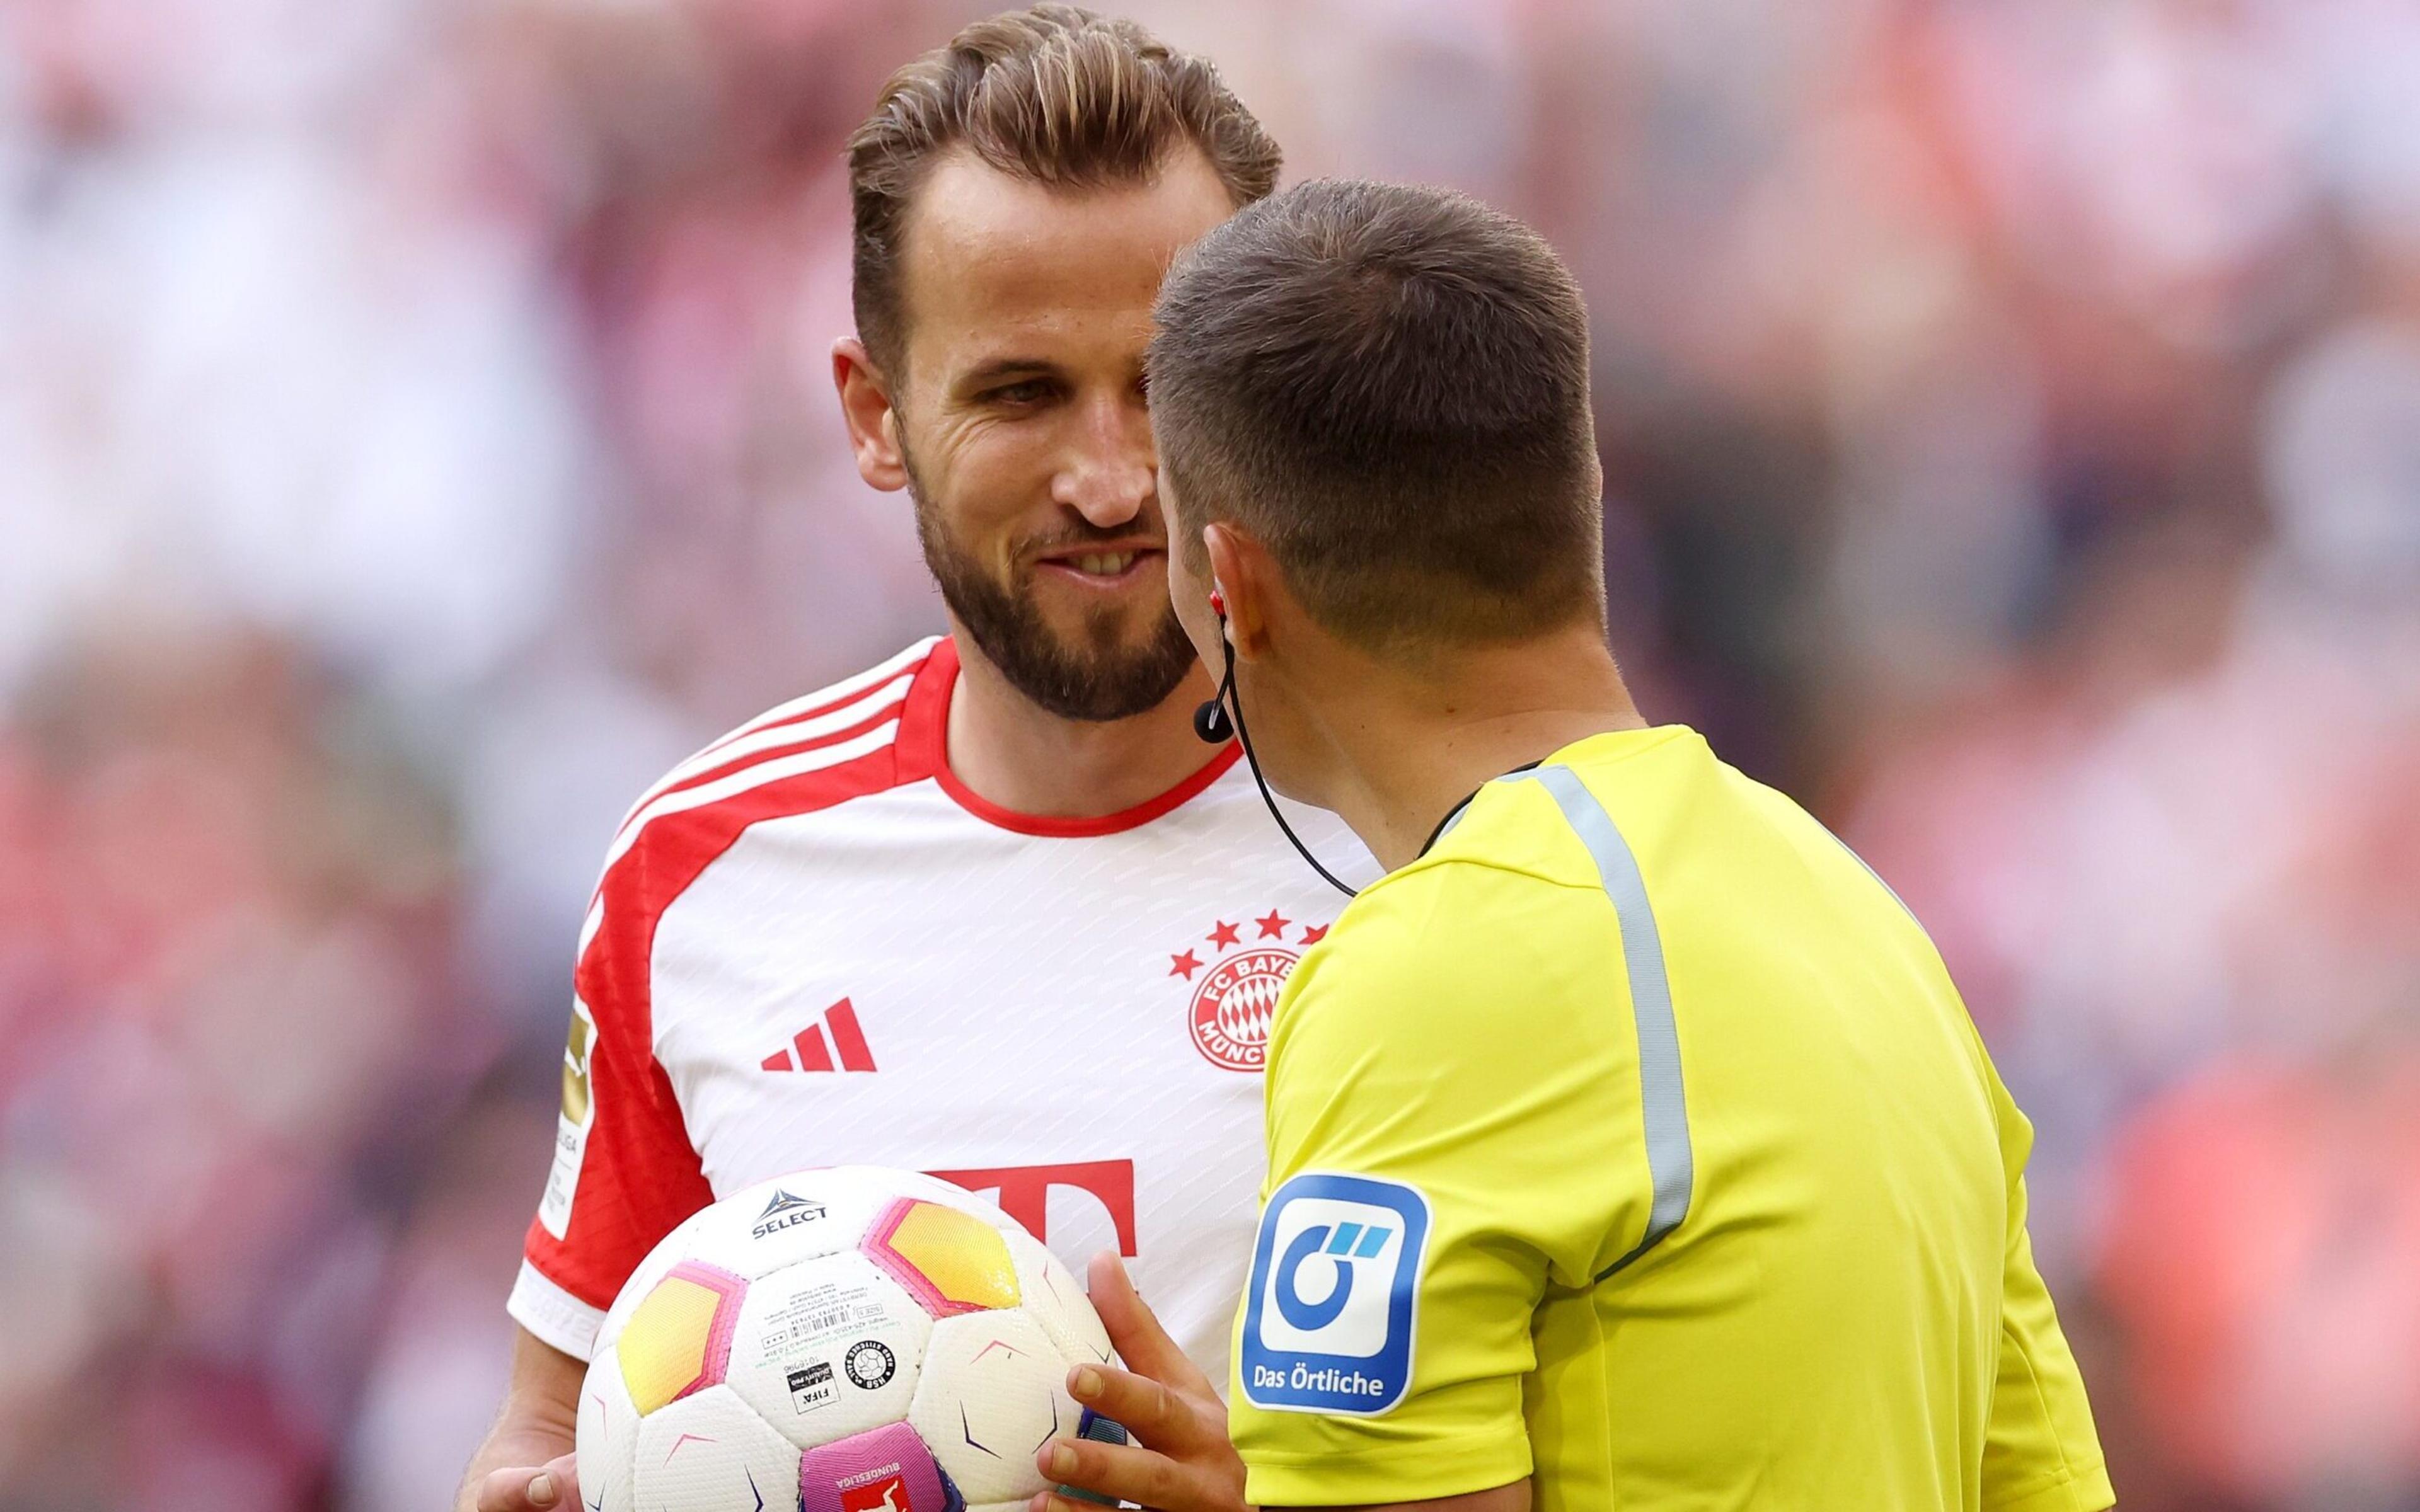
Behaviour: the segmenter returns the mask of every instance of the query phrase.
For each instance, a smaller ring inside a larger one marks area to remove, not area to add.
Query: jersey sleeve
[[[574,978],[573,1011],[562,1071],[562,1101],[553,1162],[536,1215],[525,1237],[523,1264],[506,1304],[509,1314],[537,1338],[580,1359],[589,1358],[605,1315],[620,1288],[657,1242],[712,1197],[667,1075],[653,1053],[649,999],[653,910],[641,899],[622,895],[622,879],[610,872],[595,905],[598,921],[583,946]]]
[[[1450,1496],[1517,1482],[1533,1470],[1523,1404],[1524,1379],[1538,1365],[1531,1319],[1547,1288],[1588,1286],[1614,1227],[1636,1242],[1652,1201],[1642,1149],[1578,1173],[1568,1152],[1606,1147],[1606,1129],[1637,1129],[1636,1053],[1615,1029],[1628,1020],[1594,980],[1585,989],[1606,1012],[1569,1012],[1579,968],[1543,946],[1601,925],[1602,898],[1528,878],[1520,894],[1532,916],[1474,953],[1454,873],[1485,869],[1451,865],[1397,878],[1361,899],[1325,946],[1306,958],[1274,1030],[1267,1091],[1269,1184],[1238,1324],[1231,1424],[1255,1505],[1352,1504]]]
[[[2047,1287],[2035,1265],[2028,1230],[2024,1170],[2033,1142],[2033,1129],[1986,1061],[2007,1178],[2009,1214],[1998,1364],[1984,1449],[1982,1505],[1993,1512],[2099,1512],[2116,1502],[2078,1367],[2058,1323]]]

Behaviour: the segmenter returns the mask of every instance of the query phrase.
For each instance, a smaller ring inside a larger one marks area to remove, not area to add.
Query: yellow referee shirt
[[[1424,856],[1370,887],[1297,967],[1276,1011],[1266,1080],[1269,1180],[1238,1330],[1232,1422],[1254,1504],[1278,1506],[1422,1500],[1534,1478],[1541,1509],[1976,1509],[2091,1512],[2114,1502],[2079,1376],[2029,1251],[2023,1175],[2032,1132],[2003,1088],[1935,950],[1919,926],[1851,853],[1792,802],[1720,764],[1693,731],[1668,727],[1594,736],[1481,790]]]

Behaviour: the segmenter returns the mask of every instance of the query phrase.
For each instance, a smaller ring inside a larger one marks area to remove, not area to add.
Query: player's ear
[[[890,383],[874,363],[861,340],[850,336],[836,341],[831,351],[832,375],[858,469],[867,485],[883,491],[895,491],[907,486],[908,475],[898,432],[898,413],[892,398]]]

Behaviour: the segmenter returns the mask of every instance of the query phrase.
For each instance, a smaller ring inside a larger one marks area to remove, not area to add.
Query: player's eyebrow
[[[972,392],[1007,379],[1043,376],[1056,376],[1058,369],[1054,363],[1037,357],[1006,356],[986,360],[963,374],[955,386],[962,392]]]

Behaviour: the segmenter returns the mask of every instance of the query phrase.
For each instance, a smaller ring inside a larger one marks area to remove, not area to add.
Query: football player
[[[1342,901],[1289,850],[1231,744],[1205,745],[1192,714],[1212,689],[1171,609],[1142,363],[1158,282],[1175,252],[1274,186],[1280,150],[1203,60],[1171,50],[1132,24],[1050,4],[981,22],[893,76],[849,145],[857,335],[833,348],[832,371],[861,473],[874,487],[906,494],[948,611],[948,634],[762,716],[698,752],[640,798],[613,841],[580,941],[557,1152],[508,1306],[519,1326],[509,1394],[460,1498],[487,1512],[568,1504],[577,1389],[604,1310],[651,1245],[714,1196],[802,1166],[862,1162],[927,1170],[985,1193],[1063,1253],[1132,1255],[1176,1335],[1207,1369],[1221,1369],[1260,1180],[1260,1069],[1277,990]],[[1297,810],[1292,820],[1326,855],[1356,848],[1333,816]]]

